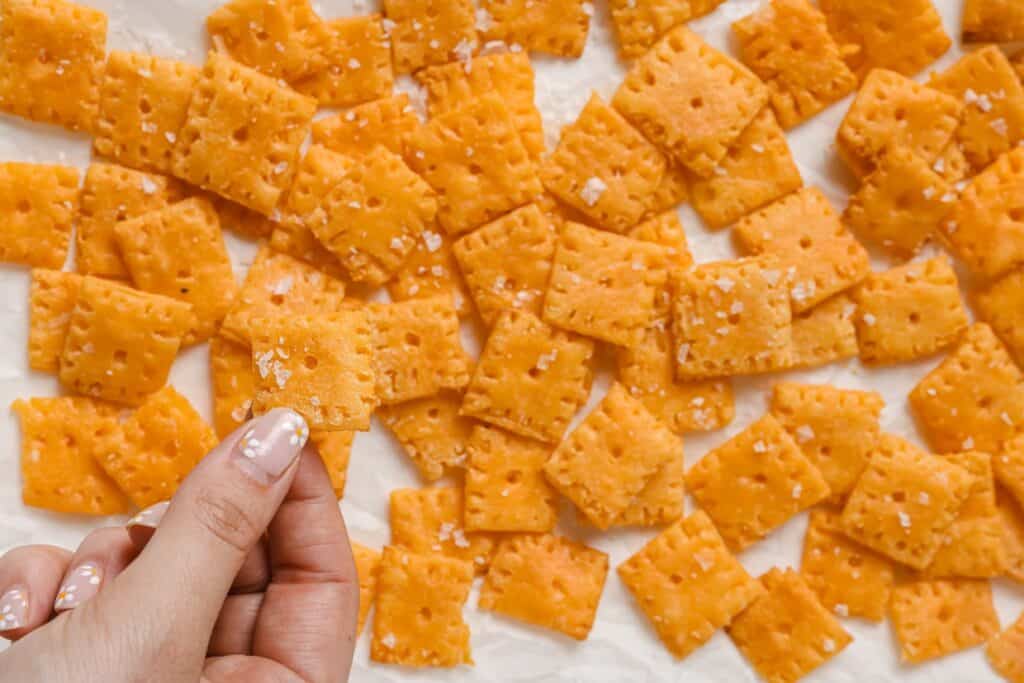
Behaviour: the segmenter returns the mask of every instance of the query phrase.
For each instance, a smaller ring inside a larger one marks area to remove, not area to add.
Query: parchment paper
[[[565,507],[561,529],[611,554],[612,567],[591,637],[584,644],[477,610],[475,589],[465,611],[471,630],[475,668],[417,672],[372,664],[368,660],[369,633],[363,633],[357,650],[353,681],[623,681],[752,682],[758,679],[722,631],[683,662],[676,662],[661,645],[615,574],[614,568],[642,546],[654,531],[619,531],[600,535],[574,527],[572,511]],[[890,627],[847,618],[843,624],[856,638],[849,648],[806,680],[831,683],[891,681],[979,683],[999,680],[987,665],[981,647],[917,667],[901,666]],[[207,48],[203,21],[221,0],[81,0],[108,13],[110,20],[108,48],[144,51],[201,64]],[[622,78],[623,68],[615,56],[606,3],[598,1],[584,57],[576,62],[536,57],[537,103],[543,115],[549,146],[555,145],[561,127],[574,119],[593,89],[608,99]],[[388,541],[387,504],[390,490],[422,484],[389,433],[375,422],[372,431],[356,436],[343,509],[353,538],[378,548]],[[125,521],[119,518],[92,519],[52,514],[24,507],[20,501],[19,436],[16,419],[4,410],[0,422],[0,553],[21,544],[49,543],[74,547],[91,528]],[[0,266],[0,406],[6,407],[18,397],[56,395],[59,389],[55,378],[27,370],[27,331],[28,273],[26,269]],[[883,429],[920,442],[906,407],[906,392],[939,361],[935,359],[873,372],[852,361],[785,377],[881,391],[888,404],[882,418]],[[849,103],[849,97],[787,136],[806,183],[819,185],[840,209],[853,186],[833,148],[834,133]],[[89,139],[0,114],[0,160],[72,164],[85,169],[89,160]],[[686,438],[687,467],[705,453],[755,420],[765,411],[767,392],[779,376],[737,381],[736,419],[726,430]],[[776,564],[797,567],[807,515],[801,515],[740,556],[743,563],[756,576]],[[209,419],[211,415],[206,345],[182,353],[170,379]],[[756,9],[759,0],[729,0],[711,15],[690,24],[711,43],[731,53],[729,24]],[[688,206],[680,210],[697,261],[735,257],[728,231],[708,232]],[[998,611],[1005,627],[1024,609],[1024,590],[1002,580],[994,581]],[[318,9],[328,18],[377,10],[368,0],[319,0]],[[255,253],[255,244],[228,235],[229,248],[240,279]],[[959,35],[961,0],[936,0],[950,36]],[[604,353],[586,413],[604,394],[610,378],[611,354]],[[961,53],[958,45],[932,68],[944,68]],[[466,329],[467,346],[476,352],[476,334]]]

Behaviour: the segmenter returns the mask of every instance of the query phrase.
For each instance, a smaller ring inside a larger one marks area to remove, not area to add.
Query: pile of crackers
[[[723,1],[611,0],[611,17],[628,74],[609,102],[594,94],[553,150],[545,147],[529,52],[580,57],[595,8],[576,0],[384,0],[384,13],[324,21],[307,0],[233,0],[208,16],[212,49],[203,67],[149,55],[106,51],[107,16],[64,0],[4,0],[0,5],[0,111],[92,135],[96,160],[86,170],[26,163],[0,163],[0,260],[31,266],[29,366],[58,376],[66,396],[20,400],[24,503],[67,513],[113,515],[168,499],[203,454],[252,415],[285,405],[305,415],[340,499],[354,435],[378,415],[429,484],[456,472],[461,483],[394,491],[390,497],[392,543],[381,552],[357,546],[362,622],[376,603],[371,657],[380,663],[449,667],[472,662],[463,608],[476,575],[484,576],[478,607],[584,640],[591,630],[608,572],[607,554],[555,533],[561,497],[593,528],[652,527],[657,534],[617,571],[667,649],[682,660],[722,628],[766,681],[796,681],[852,643],[842,618],[891,619],[904,660],[917,663],[985,643],[992,666],[1009,681],[1024,682],[1024,619],[1000,633],[988,580],[1002,575],[1024,582],[1024,141],[1024,60],[983,45],[924,82],[912,79],[952,47],[931,0],[772,0],[733,24],[738,59],[713,48],[685,25]],[[854,358],[875,367],[909,362],[946,354],[908,396],[929,452],[879,427],[884,402],[878,393],[779,381],[764,416],[684,469],[682,434],[720,429],[734,419],[733,377],[817,367]],[[835,145],[856,186],[842,214],[799,174],[784,133],[852,94]],[[811,510],[800,570],[778,568],[753,579],[735,556],[805,510]],[[210,426],[166,380],[181,348],[208,342],[216,417]],[[962,34],[972,43],[1024,40],[1024,10],[1005,0],[965,0]],[[741,258],[694,264],[676,208],[688,200],[709,230],[730,229]],[[590,394],[595,352],[612,348],[618,377],[596,408],[569,428]],[[260,240],[259,253],[239,285],[225,247],[224,230]],[[463,349],[459,329],[467,322],[487,330],[479,359]],[[394,82],[409,73],[427,107],[426,121]],[[872,273],[868,248],[889,267]],[[684,517],[684,491],[699,510]],[[368,300],[383,286],[391,303]],[[63,270],[74,236],[74,269]]]

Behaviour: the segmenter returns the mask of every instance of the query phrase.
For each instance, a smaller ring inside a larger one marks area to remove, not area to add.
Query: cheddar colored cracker
[[[54,374],[58,371],[60,358],[63,351],[72,313],[75,307],[82,280],[82,276],[72,273],[42,269],[32,269],[30,293],[28,351],[30,369]]]
[[[924,436],[934,449],[941,452],[955,452],[963,450],[979,450],[990,453],[999,453],[1003,444],[1018,434],[1018,425],[1024,425],[1024,376],[1014,363],[1006,349],[987,325],[979,323],[969,328],[954,351],[936,368],[918,383],[909,394],[909,402]]]
[[[543,468],[550,483],[577,506],[596,527],[606,529],[621,516],[659,470],[673,459],[681,457],[682,443],[619,384],[614,384],[601,402],[556,449]]]
[[[444,389],[463,389],[470,380],[471,359],[461,345],[458,317],[452,299],[442,296],[426,299],[412,300],[391,304],[376,304],[370,310],[370,323],[373,329],[373,361],[376,377],[377,394],[382,404],[387,405],[434,395]]]
[[[593,625],[608,571],[608,556],[602,552],[557,535],[523,535],[510,536],[499,545],[481,590],[479,608],[503,614],[527,623],[561,632],[577,640],[586,640]]]
[[[1012,42],[1024,39],[1024,9],[1012,0],[965,0],[962,21],[962,34],[964,42]],[[1015,680],[1010,676],[1006,674],[1007,679]],[[1018,677],[1024,677],[1024,673],[1020,673]]]
[[[1019,435],[1006,441],[999,450],[997,450],[992,462],[995,478],[1017,501],[1019,505],[1024,505],[1024,435]]]
[[[186,344],[204,340],[212,336],[232,304],[237,286],[216,212],[210,203],[200,198],[193,198],[121,223],[114,228],[117,242],[134,284],[142,290],[180,300],[191,305],[193,320],[184,340]]]
[[[104,12],[63,0],[9,0],[0,10],[0,110],[35,121],[59,125],[69,129],[90,131],[94,126],[107,36],[108,20]]]
[[[309,440],[316,446],[319,455],[325,466],[335,495],[339,500],[343,497],[347,480],[348,468],[355,431],[310,431]]]
[[[842,530],[854,540],[896,561],[917,569],[923,569],[931,563],[942,541],[942,534],[954,520],[971,490],[973,478],[964,468],[922,451],[909,442],[893,435],[883,434],[872,453],[867,467],[850,494],[841,517]]]
[[[622,347],[617,350],[618,379],[634,397],[640,400],[651,413],[677,434],[693,431],[708,431],[718,429],[731,422],[735,412],[732,385],[726,380],[709,380],[686,382],[675,382],[675,352],[671,334],[664,320],[656,320],[654,326],[645,331],[639,343],[629,348]]]
[[[493,534],[465,531],[463,520],[464,494],[462,489],[453,487],[417,489],[396,489],[390,493],[390,520],[393,545],[421,554],[441,554],[471,564],[477,572],[484,572],[490,562],[495,543]]]
[[[879,393],[841,389],[828,385],[817,385],[782,382],[775,385],[771,399],[771,413],[794,439],[804,454],[819,470],[830,489],[832,500],[841,501],[853,487],[867,465],[869,457],[879,436],[879,419],[885,404]]]
[[[962,467],[971,474],[972,480],[970,492],[960,509],[958,516],[943,534],[942,543],[932,562],[924,572],[929,577],[947,577],[990,578],[1002,575],[1006,570],[1009,562],[1005,524],[997,509],[992,455],[971,451],[941,456],[946,460]]]
[[[793,268],[791,279],[791,304],[793,311],[798,313],[809,310],[827,299],[861,281],[870,271],[869,254],[845,228],[827,198],[818,188],[808,187],[792,193],[780,200],[744,217],[735,225],[734,236],[742,251],[754,256],[769,254],[778,257],[784,268]]]
[[[854,317],[857,307],[846,294],[840,294],[811,309],[795,315],[792,321],[792,347],[789,368],[795,369],[812,368],[856,357],[859,353]]]
[[[670,268],[675,267],[687,268],[693,264],[693,257],[690,251],[687,236],[679,217],[678,212],[671,210],[650,216],[627,232],[626,236],[635,239],[656,244],[664,248],[664,253],[667,258],[667,264]]]
[[[431,116],[438,116],[458,108],[469,100],[493,93],[500,95],[516,124],[523,144],[531,156],[536,159],[545,151],[544,133],[540,114],[535,103],[534,71],[525,52],[506,52],[475,57],[469,70],[460,62],[429,67],[417,72],[415,78],[426,89],[428,110]]]
[[[857,86],[857,78],[849,69],[837,44],[829,33],[824,15],[807,0],[774,0],[762,8],[732,24],[732,31],[739,41],[741,61],[765,82],[771,94],[771,105],[782,126],[788,129],[812,117],[855,90]]]
[[[724,227],[738,220],[750,212],[777,200],[800,188],[802,184],[800,173],[793,158],[784,134],[771,110],[766,108],[761,111],[743,131],[708,177],[694,179],[690,185],[690,201],[705,223],[712,228]]]
[[[906,147],[929,163],[934,163],[944,151],[959,126],[963,105],[961,101],[937,90],[915,82],[896,72],[884,69],[875,69],[868,74],[838,129],[836,138],[839,154],[857,176],[867,175],[873,169],[884,152],[899,147]]]
[[[925,242],[933,236],[943,220],[950,212],[957,197],[951,186],[923,159],[908,148],[896,147],[884,154],[873,171],[864,180],[857,192],[852,196],[844,213],[844,221],[855,233],[881,246],[887,251],[903,259],[912,257]]]
[[[840,617],[860,617],[878,622],[884,619],[893,585],[895,572],[891,561],[852,541],[843,533],[838,513],[830,510],[815,510],[810,513],[810,520],[804,540],[800,572],[824,607]]]
[[[856,321],[861,360],[877,365],[910,361],[932,354],[955,343],[969,323],[954,270],[944,255],[929,260],[911,263],[869,276],[853,294],[859,309]]]
[[[675,2],[671,0],[611,0],[610,5],[611,17],[619,47],[619,53],[623,58],[630,59],[642,56],[661,36],[674,27],[711,12],[721,4],[724,0],[693,0],[683,3]]]
[[[254,331],[254,320],[277,316],[327,314],[342,310],[345,287],[343,283],[298,260],[263,247],[258,252],[232,307],[225,318],[222,329],[225,336],[247,344]]]
[[[468,454],[468,443],[473,427],[473,421],[458,415],[462,400],[461,395],[450,392],[443,392],[434,396],[383,407],[377,413],[384,425],[390,429],[425,481],[434,481],[442,477],[447,468],[464,465]]]
[[[974,294],[973,301],[978,315],[984,322],[988,323],[1011,352],[1018,363],[1024,363],[1024,269],[1015,269]]]
[[[194,65],[144,54],[114,51],[109,55],[99,91],[99,106],[94,147],[98,153],[133,168],[143,168],[169,174],[172,169],[172,155],[179,132],[185,121],[193,91],[200,75],[200,69]]]
[[[1017,583],[1024,583],[1024,515],[1019,504],[1007,493],[1003,490],[997,490],[997,509],[1004,526],[1004,550],[1007,556],[1006,577]]]
[[[476,46],[475,12],[472,0],[384,0],[383,6],[387,21],[391,22],[387,33],[390,38],[395,74],[408,74],[428,66],[442,64],[459,59],[468,59]]]
[[[235,60],[276,79],[295,81],[307,75],[319,72],[328,66],[327,49],[333,37],[328,27],[315,12],[309,0],[232,0],[207,16],[206,27],[215,48],[228,54]]]
[[[623,513],[613,522],[611,526],[641,526],[648,527],[669,524],[681,518],[684,512],[684,500],[685,478],[683,457],[677,456],[670,459],[653,475],[641,491],[636,495]]]
[[[1011,683],[1018,683],[1024,679],[1024,635],[1024,617],[1019,617],[1010,627],[994,636],[988,643],[986,647],[986,656],[993,669]]]
[[[964,101],[965,105],[963,119],[956,133],[956,139],[973,169],[980,170],[1016,145],[1024,136],[1024,88],[1008,59],[997,46],[989,46],[965,56],[947,70],[932,77],[928,85]]]
[[[790,365],[792,339],[788,279],[775,258],[767,256],[705,264],[675,277],[673,335],[674,333],[677,378],[682,379],[697,379],[772,371]]]
[[[827,18],[828,26],[849,66],[861,80],[873,69],[884,68],[908,76],[916,74],[944,54],[952,44],[945,32],[939,15],[931,0],[905,0],[895,4],[887,0],[821,0],[818,5]]]
[[[117,225],[152,211],[165,208],[172,202],[184,198],[184,189],[179,182],[165,176],[137,171],[113,164],[94,162],[87,169],[82,189],[76,232],[76,268],[81,274],[118,279],[129,279],[129,273],[118,246],[115,231]]]
[[[270,238],[280,223],[274,220],[234,202],[219,196],[208,194],[206,198],[211,201],[218,216],[222,228],[250,240],[256,240]]]
[[[108,406],[84,397],[60,397],[56,398],[37,398],[15,401],[11,408],[20,419],[22,437],[21,452],[22,500],[28,506],[69,513],[95,515],[123,514],[129,510],[130,502],[95,460],[97,441],[117,426],[116,413]]]
[[[544,443],[516,435],[501,429],[485,425],[476,425],[467,443],[468,458],[465,485],[465,525],[468,530],[535,532],[551,532],[557,521],[557,496],[544,477],[543,466],[551,454],[551,447]]]
[[[308,227],[296,221],[289,220],[274,223],[269,242],[271,249],[275,252],[289,256],[326,276],[333,281],[342,281],[348,278],[348,272],[341,264],[336,255],[322,244]]]
[[[572,334],[553,329],[528,312],[506,311],[497,320],[491,331],[466,393],[461,410],[462,414],[502,427],[518,434],[550,443],[558,443],[573,416],[589,395],[592,376],[590,364],[594,349],[593,342]]]
[[[686,478],[687,489],[715,524],[728,546],[738,552],[760,540],[791,517],[826,498],[829,493],[828,485],[820,472],[773,416],[766,415],[730,440],[705,455],[688,472]]]
[[[415,245],[415,241],[426,228],[432,225],[438,206],[432,188],[405,165],[401,157],[382,147],[378,147],[364,155],[352,157],[337,154],[319,146],[310,149],[301,164],[287,201],[291,218],[310,228],[319,241],[338,258],[354,280],[380,285],[403,264]]]
[[[399,302],[414,299],[425,299],[440,295],[450,297],[460,318],[470,316],[474,309],[472,296],[452,249],[450,239],[434,229],[426,229],[420,234],[410,255],[395,273],[393,279],[386,284],[392,301]]]
[[[97,444],[96,459],[104,470],[140,509],[156,503],[171,499],[180,484],[196,465],[217,443],[217,438],[212,428],[207,425],[187,400],[171,386],[166,386],[147,398],[137,410],[119,428]]]
[[[665,173],[666,163],[662,154],[617,112],[601,100],[596,94],[592,94],[576,121],[562,129],[559,144],[553,153],[545,160],[541,169],[541,179],[548,192],[586,215],[596,226],[622,233],[637,224],[646,211],[649,196],[656,191]]]
[[[314,144],[324,146],[333,151],[350,155],[356,155],[370,151],[379,145],[387,148],[398,155],[402,153],[404,140],[419,127],[420,123],[407,94],[403,93],[361,104],[344,112],[314,121],[312,134]]]
[[[557,239],[556,228],[536,204],[529,204],[488,224],[455,242],[453,250],[475,304],[485,323],[492,325],[505,308],[521,309],[536,315],[540,314],[549,277]]]
[[[678,522],[647,543],[643,548],[618,567],[618,573],[664,644],[676,658],[682,659],[711,638],[715,631],[726,625],[765,591],[760,583],[751,578],[743,567],[727,548],[707,515],[699,511]]]
[[[522,142],[515,122],[507,106],[496,93],[470,100],[461,107],[437,116],[408,137],[405,154],[407,163],[441,195],[438,219],[447,232],[453,236],[470,231],[531,200],[542,191],[534,164]]]
[[[138,404],[165,384],[172,364],[191,321],[191,306],[182,302],[87,276],[81,284],[77,301],[71,315],[68,332],[60,362],[60,381],[67,387],[81,394],[125,404]]]
[[[1017,207],[1024,196],[1024,149],[1016,148],[998,159],[974,178],[954,205],[945,227],[945,236],[955,255],[962,260],[974,274],[992,280],[1024,263],[1024,227]]]
[[[329,315],[303,316],[283,316],[258,320],[252,338],[253,363],[257,373],[253,412],[258,415],[277,407],[289,407],[303,416],[312,429],[335,430],[368,430],[370,415],[378,403],[374,392],[373,337],[372,326],[365,311],[353,310]]]
[[[964,579],[918,580],[898,587],[894,590],[891,609],[893,625],[900,647],[901,659],[906,662],[917,663],[941,657],[982,644],[999,632],[999,622],[994,608],[990,586],[987,581]]]
[[[782,570],[774,568],[759,578],[767,592],[758,598],[726,628],[730,638],[744,656],[766,681],[797,681],[835,656],[853,641],[853,637],[847,633],[833,615],[823,607],[800,574],[790,569]]]
[[[256,391],[256,375],[253,369],[251,349],[219,335],[210,339],[209,360],[213,398],[214,424],[217,435],[223,439],[247,421]]]
[[[335,19],[325,24],[330,36],[322,50],[322,55],[325,59],[326,67],[295,83],[295,87],[299,92],[314,97],[323,106],[346,107],[391,95],[394,80],[391,61],[390,46],[383,29],[379,14]]]
[[[316,105],[315,101],[298,94],[269,77],[244,66],[221,54],[211,52],[196,87],[184,125],[179,133],[172,161],[174,175],[202,188],[228,198],[265,215],[272,213],[282,193],[292,183],[301,145],[307,136]]]
[[[376,596],[378,570],[381,559],[381,553],[353,541],[351,546],[359,581],[359,610],[356,634],[361,633],[370,609]]]
[[[571,222],[562,230],[555,253],[543,308],[543,318],[547,323],[618,345],[628,347],[638,343],[644,331],[655,318],[655,295],[665,286],[668,275],[665,251],[656,245],[598,230]]]
[[[384,548],[377,572],[377,598],[370,657],[373,661],[415,667],[453,667],[463,664],[472,664],[470,652],[470,632],[462,617],[462,608],[468,598],[473,578],[473,568],[467,563],[436,555],[419,555],[389,546]]]
[[[479,26],[484,41],[500,41],[533,52],[539,52],[562,57],[577,58],[582,55],[586,41],[593,9],[583,0],[484,0],[480,7],[485,11],[484,26]]]
[[[634,126],[682,165],[702,177],[710,176],[727,151],[768,100],[768,90],[755,76],[729,57],[706,44],[697,34],[681,26],[668,33],[645,55],[634,63],[614,98],[613,104]]]
[[[70,241],[73,218],[77,207],[79,174],[76,168],[15,162],[0,163],[0,261],[22,264],[40,268],[61,269],[65,262]]]

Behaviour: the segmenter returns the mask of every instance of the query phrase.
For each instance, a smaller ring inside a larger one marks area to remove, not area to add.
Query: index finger
[[[292,485],[268,529],[271,582],[267,588],[253,640],[253,654],[274,659],[309,681],[330,681],[347,680],[355,643],[359,596],[357,575],[348,535],[328,476],[314,445],[308,444],[302,453]]]

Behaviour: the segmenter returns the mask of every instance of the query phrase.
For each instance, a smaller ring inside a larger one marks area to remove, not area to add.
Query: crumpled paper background
[[[581,643],[476,610],[476,590],[464,611],[471,628],[475,668],[419,672],[371,664],[368,660],[369,636],[365,632],[359,642],[353,674],[354,681],[621,681],[754,682],[757,677],[722,632],[684,661],[678,663],[662,647],[614,573],[614,568],[642,546],[653,531],[621,531],[599,534],[572,525],[573,513],[566,507],[561,530],[610,553],[612,568],[590,639]],[[986,663],[981,647],[917,667],[901,666],[889,623],[876,625],[849,618],[843,624],[856,638],[849,648],[806,680],[837,683],[902,681],[976,683],[999,680]],[[109,49],[139,50],[201,64],[207,49],[203,21],[221,0],[79,0],[107,12],[110,18]],[[593,90],[608,98],[614,93],[625,69],[616,59],[606,3],[598,1],[585,53],[577,62],[536,57],[537,103],[543,115],[549,146],[555,145],[560,128],[573,120]],[[388,542],[387,503],[391,489],[421,485],[416,474],[386,430],[376,421],[371,432],[356,436],[343,509],[352,537],[376,548]],[[74,547],[91,528],[124,521],[77,518],[27,508],[20,503],[19,438],[16,418],[5,413],[0,425],[0,553],[22,544],[47,543]],[[25,269],[0,266],[0,405],[7,406],[18,397],[54,395],[60,390],[54,377],[28,371],[26,359],[28,275]],[[878,371],[864,369],[855,361],[789,376],[799,380],[878,390],[889,403],[882,417],[883,429],[919,441],[905,403],[908,390],[937,363],[937,359]],[[853,186],[833,148],[834,133],[849,103],[847,99],[788,134],[790,144],[806,183],[819,185],[840,209]],[[90,145],[86,137],[0,115],[0,159],[88,166]],[[726,430],[686,438],[687,465],[758,418],[766,408],[766,394],[777,377],[737,381],[736,419]],[[774,565],[798,566],[806,515],[801,515],[741,555],[742,562],[756,576]],[[209,418],[211,414],[206,345],[183,352],[170,379]],[[760,0],[728,0],[712,14],[690,24],[711,43],[732,53],[729,24],[756,9]],[[727,231],[708,232],[688,206],[680,211],[698,262],[736,256]],[[994,582],[998,611],[1005,627],[1024,609],[1024,590],[1002,580]],[[376,10],[369,0],[320,0],[317,4],[323,16],[334,17]],[[240,279],[251,260],[256,245],[228,235],[229,247]],[[611,353],[602,353],[591,399],[583,415],[599,401],[610,381]],[[936,0],[949,35],[958,36],[962,0]],[[945,68],[961,53],[958,45],[932,68]],[[477,333],[466,326],[467,347],[477,350]]]

